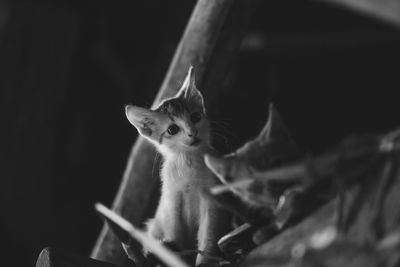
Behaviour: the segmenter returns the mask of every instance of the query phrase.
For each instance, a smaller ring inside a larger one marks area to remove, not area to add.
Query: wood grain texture
[[[335,4],[341,5],[357,11],[358,12],[366,14],[379,19],[383,21],[388,22],[397,26],[400,26],[400,1],[396,0],[324,0],[326,1]]]

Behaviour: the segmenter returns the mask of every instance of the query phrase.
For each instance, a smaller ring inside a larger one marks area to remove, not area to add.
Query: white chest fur
[[[149,222],[148,229],[149,233],[155,237],[165,241],[173,241],[178,243],[183,248],[196,248],[198,231],[202,218],[207,210],[208,201],[201,196],[201,189],[210,187],[215,181],[213,175],[205,165],[203,159],[203,154],[198,153],[194,154],[185,153],[187,154],[173,155],[166,158],[161,171],[162,185],[161,199],[154,219]]]
[[[186,153],[184,154],[173,155],[166,158],[162,168],[161,175],[163,185],[167,186],[166,190],[177,191],[183,191],[187,188],[191,188],[195,187],[198,188],[210,186],[214,180],[213,175],[210,171],[206,166],[203,159],[203,153]]]

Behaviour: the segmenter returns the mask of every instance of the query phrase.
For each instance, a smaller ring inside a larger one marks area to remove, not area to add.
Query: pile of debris
[[[398,206],[400,200],[400,129],[382,136],[371,135],[349,138],[329,152],[318,156],[301,156],[275,109],[271,106],[269,119],[266,126],[257,138],[247,143],[236,152],[221,158],[209,158],[205,161],[225,185],[211,189],[210,198],[234,213],[244,223],[219,241],[219,245],[231,265],[247,267],[264,266],[347,266],[352,267],[371,266],[400,266],[400,210]],[[245,205],[232,204],[232,191]]]

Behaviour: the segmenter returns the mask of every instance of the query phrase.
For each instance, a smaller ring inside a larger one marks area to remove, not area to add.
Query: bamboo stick
[[[198,87],[202,90],[209,104],[213,94],[213,90],[219,89],[230,64],[239,48],[244,32],[252,14],[257,0],[199,0],[192,14],[182,38],[178,46],[164,81],[155,99],[153,106],[157,106],[161,99],[175,95],[180,86],[186,72],[190,65],[195,66]],[[120,187],[113,204],[113,210],[129,220],[133,225],[138,226],[149,216],[150,207],[155,198],[159,182],[157,177],[153,177],[152,170],[155,154],[155,150],[147,141],[139,137],[132,149]],[[119,240],[104,226],[90,256],[95,258],[121,265],[126,259]]]
[[[119,227],[128,234],[131,238],[136,240],[140,242],[150,252],[157,256],[161,260],[168,266],[173,267],[189,267],[179,256],[164,246],[157,240],[149,236],[144,232],[136,228],[131,224],[123,218],[114,212],[110,210],[100,203],[96,203],[95,208],[102,216]],[[139,266],[145,266],[143,263]]]

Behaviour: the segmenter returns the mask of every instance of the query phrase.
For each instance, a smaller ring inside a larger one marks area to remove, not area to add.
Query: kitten
[[[126,106],[126,115],[131,124],[136,127],[139,133],[154,145],[162,155],[164,160],[160,174],[162,183],[161,196],[154,218],[150,219],[147,224],[147,233],[153,237],[163,242],[176,244],[182,250],[199,250],[204,252],[197,255],[196,264],[210,264],[214,262],[210,257],[217,256],[219,252],[217,241],[222,236],[224,228],[222,224],[224,213],[202,196],[202,191],[215,185],[218,181],[210,170],[206,167],[203,159],[205,154],[215,155],[216,153],[210,144],[210,124],[206,117],[206,111],[202,94],[196,87],[193,67],[191,67],[179,92],[172,98],[164,100],[155,110],[130,105]]]
[[[279,114],[272,104],[269,106],[269,117],[267,123],[256,138],[246,143],[234,153],[227,155],[223,158],[210,155],[205,156],[206,165],[212,170],[223,183],[229,186],[231,191],[237,195],[244,201],[253,207],[269,208],[273,209],[277,205],[279,196],[282,192],[282,188],[271,186],[267,186],[261,182],[257,181],[257,178],[261,172],[277,166],[285,162],[298,158],[300,153],[294,141],[291,137],[288,130],[281,120]],[[236,183],[248,179],[254,180],[246,186],[236,188],[229,185],[234,182]]]

